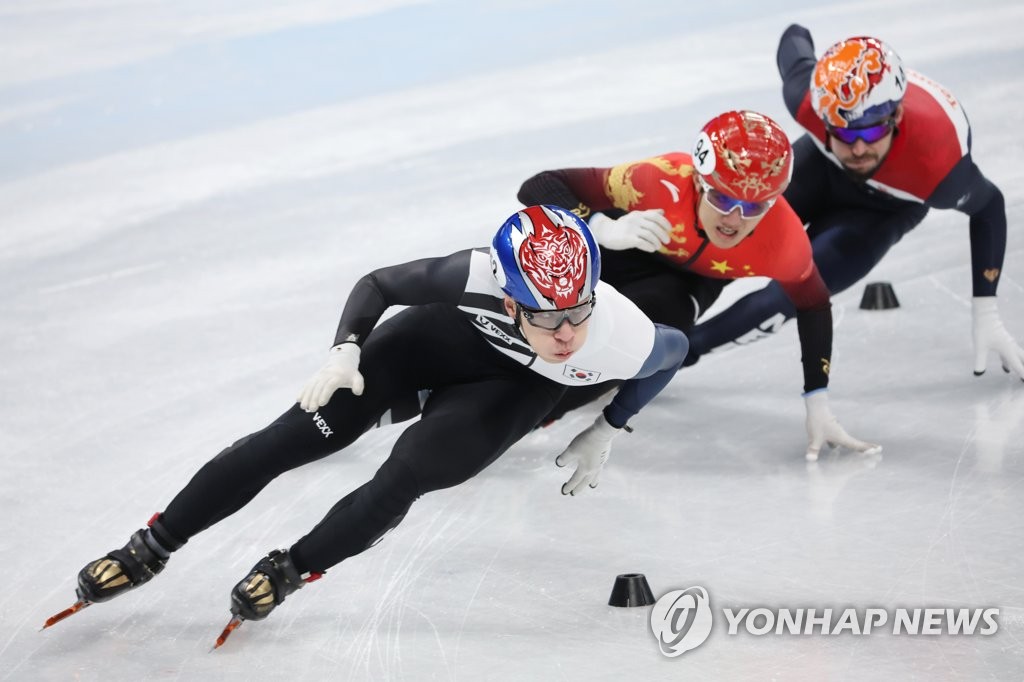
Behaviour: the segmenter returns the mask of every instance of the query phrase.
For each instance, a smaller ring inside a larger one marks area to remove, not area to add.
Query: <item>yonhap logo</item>
[[[696,586],[681,590],[670,591],[661,597],[653,606],[650,618],[652,632],[658,640],[661,653],[669,657],[676,657],[701,645],[708,637],[712,628],[712,615],[708,593],[703,587]]]
[[[996,607],[953,607],[838,608],[744,607],[720,606],[722,633],[727,636],[867,636],[880,632],[894,636],[993,636],[1000,630],[1000,609]],[[714,621],[708,593],[703,587],[696,586],[681,590],[670,591],[657,600],[650,614],[651,630],[658,642],[661,653],[668,657],[676,657],[703,644],[710,635]]]

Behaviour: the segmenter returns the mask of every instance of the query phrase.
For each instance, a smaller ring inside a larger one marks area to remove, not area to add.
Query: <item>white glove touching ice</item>
[[[346,342],[332,348],[327,361],[306,384],[299,397],[300,407],[307,412],[315,412],[318,408],[327,404],[334,392],[340,388],[350,388],[353,394],[361,395],[364,389],[364,378],[358,370],[361,350],[356,343]]]
[[[972,302],[973,336],[975,354],[974,373],[978,377],[986,371],[988,354],[992,350],[999,356],[1004,370],[1014,372],[1019,378],[1024,379],[1024,351],[1015,341],[1005,329],[998,314],[996,298],[992,297],[973,297]]]
[[[649,210],[632,211],[617,219],[613,219],[601,213],[595,213],[590,219],[588,225],[599,245],[612,250],[623,250],[633,248],[652,253],[658,251],[662,245],[669,243],[673,225],[665,218],[663,209],[647,209]]]
[[[806,421],[806,427],[809,439],[809,444],[805,456],[808,461],[816,461],[823,445],[827,442],[833,446],[844,446],[853,450],[867,454],[879,454],[882,449],[881,445],[865,442],[850,436],[840,424],[829,407],[827,389],[821,389],[804,395],[807,416]]]
[[[622,430],[609,424],[601,413],[592,425],[577,435],[568,446],[555,460],[556,465],[560,467],[575,463],[577,468],[574,473],[561,489],[562,495],[574,495],[585,490],[588,485],[592,488],[597,487],[601,471],[610,454],[612,440]]]

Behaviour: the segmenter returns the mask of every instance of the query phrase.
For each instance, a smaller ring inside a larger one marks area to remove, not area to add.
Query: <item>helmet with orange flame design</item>
[[[863,128],[875,125],[892,117],[906,92],[907,81],[901,58],[883,41],[870,37],[852,37],[837,43],[829,48],[818,61],[812,75],[810,86],[811,103],[815,112],[829,128]]]

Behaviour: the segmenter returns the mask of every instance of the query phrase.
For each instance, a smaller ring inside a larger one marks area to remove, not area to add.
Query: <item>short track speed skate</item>
[[[323,576],[319,573],[310,573],[305,576],[299,575],[287,551],[281,550],[274,550],[256,564],[246,576],[231,591],[231,619],[215,642],[213,650],[223,645],[232,632],[247,620],[263,620],[287,597],[302,587],[305,583],[314,581]]]

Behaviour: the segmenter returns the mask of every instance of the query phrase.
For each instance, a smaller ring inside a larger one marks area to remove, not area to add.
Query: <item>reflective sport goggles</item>
[[[535,310],[519,305],[522,316],[534,326],[546,330],[557,330],[567,320],[571,326],[578,326],[588,319],[593,313],[596,302],[596,295],[592,294],[588,302],[569,308],[554,310]]]
[[[891,118],[876,125],[862,128],[837,128],[830,126],[825,126],[828,134],[843,143],[849,145],[854,144],[858,139],[862,140],[867,144],[872,144],[886,137],[895,127],[895,122]]]
[[[777,199],[773,198],[759,202],[740,200],[725,194],[709,186],[703,178],[699,176],[699,181],[703,190],[703,199],[710,207],[723,215],[729,215],[735,208],[739,207],[741,216],[746,219],[763,216],[774,204]]]

